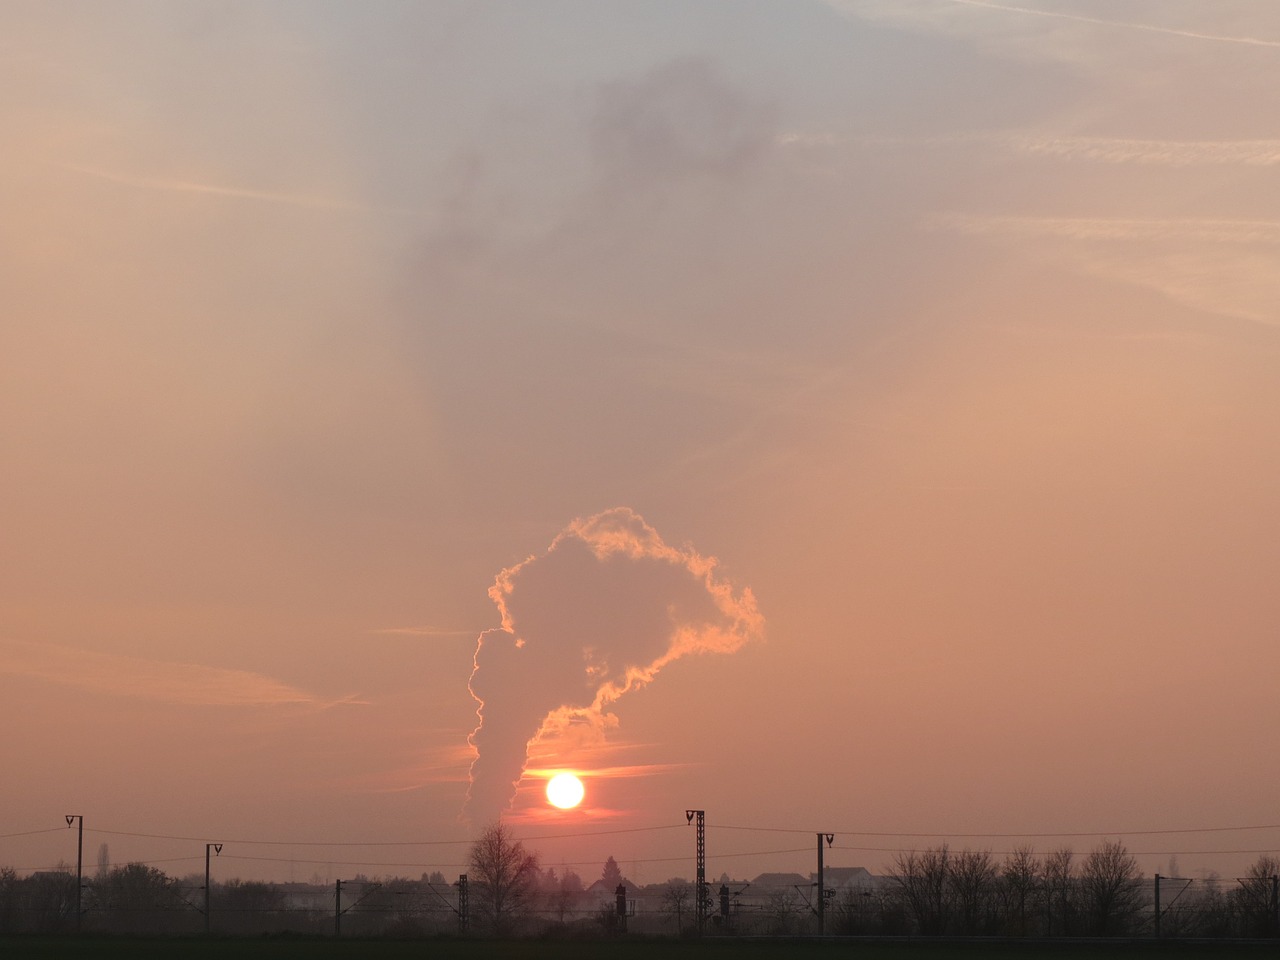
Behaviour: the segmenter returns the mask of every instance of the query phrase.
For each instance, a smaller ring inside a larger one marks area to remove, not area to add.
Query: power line
[[[357,847],[388,846],[426,846],[471,844],[473,839],[451,840],[401,841],[322,841],[229,839],[221,842],[246,845]],[[207,843],[207,837],[197,837],[95,829],[91,829],[87,832],[117,836]]]
[[[0,839],[6,839],[23,837],[49,833],[62,832],[62,827],[45,829],[6,834],[0,834]]]
[[[453,840],[337,841],[232,839],[221,842],[243,845],[344,847],[398,847],[468,845],[474,842],[473,838]],[[516,839],[532,842],[541,840],[583,838],[649,832],[674,829],[679,825],[673,823],[653,826],[567,833],[532,835]],[[105,835],[204,843],[209,838],[203,837],[161,834],[93,828],[86,828],[86,832]],[[34,831],[36,833],[57,831]]]
[[[1075,838],[1232,832],[1280,829],[1280,824],[1164,829],[1156,830],[1109,830],[1085,832],[1039,832],[1005,833],[906,832],[841,830],[836,832],[847,835],[875,837],[989,839],[1044,838]],[[815,831],[791,828],[785,828],[712,824],[713,829],[780,833],[809,834]]]

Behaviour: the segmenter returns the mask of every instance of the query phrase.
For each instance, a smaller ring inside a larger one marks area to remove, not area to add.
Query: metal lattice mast
[[[459,933],[466,934],[468,927],[468,874],[461,874],[457,883],[458,891],[458,905],[457,909]]]
[[[696,817],[696,869],[695,910],[698,929],[700,933],[704,930],[710,896],[706,883],[705,864],[705,810],[686,810],[687,822],[693,823]]]

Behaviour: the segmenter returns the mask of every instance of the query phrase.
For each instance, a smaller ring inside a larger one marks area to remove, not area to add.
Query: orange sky
[[[307,878],[459,867],[473,827],[462,819],[478,706],[468,690],[479,636],[502,627],[494,577],[546,552],[569,524],[625,507],[679,557],[715,558],[715,578],[761,618],[714,652],[690,652],[583,724],[534,746],[528,764],[596,771],[579,811],[551,813],[537,777],[525,776],[508,815],[548,860],[593,876],[609,854],[640,882],[692,874],[687,808],[705,808],[714,875],[809,869],[813,831],[838,833],[828,863],[882,869],[901,846],[1089,846],[1119,836],[1150,871],[1235,875],[1280,839],[1273,822],[1280,521],[1280,218],[1273,183],[1280,161],[1280,11],[1264,0],[1024,0],[761,0],[733,3],[552,4],[6,3],[0,11],[0,304],[0,579],[1,863],[39,870],[75,855],[62,815],[84,814],[87,844],[180,873],[197,869],[204,839],[224,841],[224,875]],[[576,702],[622,668],[650,662],[691,619],[666,580],[620,574],[608,594],[587,568],[528,589]],[[521,668],[505,680],[512,698],[561,688]],[[248,845],[248,840],[366,843],[358,848]]]

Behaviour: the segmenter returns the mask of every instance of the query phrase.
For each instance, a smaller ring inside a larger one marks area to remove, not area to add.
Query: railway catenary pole
[[[704,932],[709,898],[706,881],[705,862],[705,810],[686,809],[686,821],[692,824],[696,820],[696,865],[695,898],[695,914],[699,933]]]
[[[210,935],[211,929],[211,882],[210,859],[211,850],[215,855],[220,855],[222,843],[205,843],[204,908],[204,924],[206,937]]]
[[[65,819],[69,829],[74,821],[78,821],[77,865],[76,876],[76,930],[78,934],[81,930],[82,917],[83,867],[83,815],[66,815]]]
[[[825,900],[824,841],[829,848],[833,843],[835,834],[818,832],[817,837],[817,902],[816,909],[819,936],[823,936],[825,932]]]

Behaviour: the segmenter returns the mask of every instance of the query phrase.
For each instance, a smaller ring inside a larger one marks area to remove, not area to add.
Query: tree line
[[[1067,937],[1164,937],[1263,938],[1280,936],[1280,859],[1261,855],[1242,878],[1160,879],[1158,912],[1156,878],[1144,876],[1122,843],[1107,841],[1078,857],[1066,846],[1040,854],[1026,846],[999,857],[989,851],[939,846],[899,853],[881,876],[828,889],[825,930],[828,935]],[[681,877],[639,888],[625,879],[611,856],[589,886],[574,870],[545,868],[500,822],[487,828],[471,847],[465,886],[434,871],[418,878],[357,876],[334,884],[279,884],[235,879],[212,883],[207,892],[212,930],[222,935],[252,935],[286,930],[326,935],[407,937],[452,934],[496,936],[570,936],[614,934],[629,931],[668,935],[695,933],[696,887]],[[10,868],[0,868],[0,933],[63,933],[78,930],[113,933],[192,934],[205,930],[203,876],[172,877],[151,865],[132,863],[112,868],[102,853],[97,873],[77,891],[75,873],[66,867],[22,877]],[[802,934],[816,932],[816,883],[756,889],[725,876],[708,888],[703,934]]]
[[[1067,846],[1039,855],[1030,847],[1019,847],[1000,860],[986,850],[953,850],[947,845],[898,854],[881,885],[840,891],[834,901],[835,932],[850,934],[913,934],[937,936],[1131,937],[1135,936],[1268,938],[1280,935],[1280,860],[1263,854],[1250,866],[1245,877],[1225,879],[1214,876],[1198,879],[1145,877],[1122,842],[1105,841],[1080,858]],[[1157,882],[1164,895],[1157,905]]]

